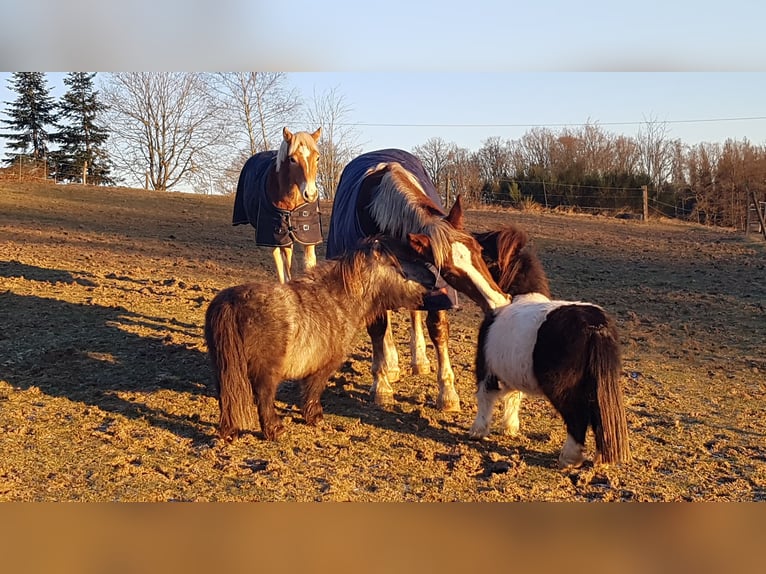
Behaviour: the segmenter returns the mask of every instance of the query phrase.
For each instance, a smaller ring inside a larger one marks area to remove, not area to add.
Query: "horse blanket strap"
[[[255,240],[257,246],[278,247],[292,246],[294,241],[304,245],[316,245],[323,241],[321,226],[321,216],[318,198],[315,204],[306,203],[290,211],[276,208],[266,196],[266,181],[270,167],[276,160],[277,151],[266,151],[254,155],[247,160],[240,175],[235,198],[232,225],[249,224],[255,228]]]
[[[367,171],[381,163],[397,162],[413,174],[432,201],[444,212],[444,208],[436,188],[419,159],[408,152],[398,149],[383,149],[362,154],[347,164],[342,173],[335,196],[327,237],[326,258],[335,258],[347,251],[355,248],[361,240],[368,235],[359,216],[360,211],[366,209],[360,193]],[[457,292],[446,284],[441,276],[437,276],[436,288],[424,297],[424,304],[421,310],[438,310],[458,308]]]

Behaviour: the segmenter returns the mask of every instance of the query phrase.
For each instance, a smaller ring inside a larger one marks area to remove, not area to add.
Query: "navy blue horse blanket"
[[[240,173],[234,205],[232,224],[237,225],[250,223],[255,229],[255,238],[257,246],[280,247],[292,246],[294,241],[306,245],[315,245],[322,242],[321,217],[318,197],[315,204],[305,203],[291,211],[276,208],[266,196],[266,183],[269,171],[276,160],[277,151],[266,151],[254,155],[247,160]]]
[[[397,149],[384,149],[363,154],[350,161],[342,172],[335,195],[327,237],[326,258],[335,258],[347,251],[354,249],[362,239],[377,232],[366,212],[370,199],[375,192],[376,186],[369,186],[362,192],[368,171],[381,163],[397,162],[414,175],[431,200],[444,212],[444,208],[436,188],[418,158],[406,151]],[[438,275],[435,289],[424,297],[423,310],[437,310],[458,308],[457,293]],[[368,177],[375,177],[374,173]]]

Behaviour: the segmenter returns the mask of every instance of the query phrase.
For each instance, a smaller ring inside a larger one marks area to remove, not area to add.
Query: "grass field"
[[[464,411],[447,414],[435,410],[436,375],[404,376],[398,384],[394,409],[377,409],[368,399],[371,348],[365,332],[324,393],[325,423],[320,429],[304,425],[299,412],[295,384],[285,383],[278,394],[279,412],[286,417],[288,433],[277,443],[263,441],[258,431],[228,445],[216,440],[217,409],[202,334],[205,307],[220,288],[274,275],[270,252],[254,246],[252,228],[230,226],[232,198],[47,184],[0,182],[0,501],[284,501],[547,501],[764,500],[766,493],[766,422],[763,416],[766,364],[766,242],[729,231],[679,223],[625,221],[606,217],[481,210],[467,211],[468,227],[485,231],[512,221],[525,227],[536,246],[557,297],[595,302],[613,313],[621,330],[625,393],[634,462],[619,468],[587,465],[575,471],[559,471],[555,464],[565,437],[564,425],[544,398],[527,398],[521,409],[521,438],[493,435],[485,442],[468,441],[467,432],[475,413],[473,363],[480,311],[463,296],[463,308],[451,314],[451,356]],[[395,328],[402,360],[406,366],[407,316],[397,313]]]

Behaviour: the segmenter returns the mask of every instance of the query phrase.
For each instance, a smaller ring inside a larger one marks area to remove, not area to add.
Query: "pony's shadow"
[[[61,283],[68,284],[77,284],[90,287],[94,287],[98,284],[92,279],[93,275],[86,272],[78,272],[74,273],[69,271],[56,269],[51,269],[28,265],[15,260],[9,261],[0,261],[0,277],[11,278],[21,278],[38,282],[47,282],[53,284]]]
[[[19,390],[36,387],[49,396],[62,397],[96,407],[108,413],[117,414],[133,419],[141,419],[196,443],[209,441],[214,432],[214,423],[201,420],[198,412],[182,415],[145,405],[140,400],[123,398],[135,394],[163,390],[185,393],[195,402],[214,395],[208,385],[209,367],[204,353],[194,348],[169,342],[165,328],[152,323],[151,319],[118,307],[78,304],[36,296],[15,294],[9,291],[0,294],[0,320],[4,327],[0,335],[0,378]],[[24,277],[53,282],[67,279],[67,272],[4,264],[0,273],[23,273]],[[156,331],[148,336],[138,336],[119,327],[140,324]]]

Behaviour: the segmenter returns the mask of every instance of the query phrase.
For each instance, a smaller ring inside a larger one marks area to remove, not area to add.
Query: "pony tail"
[[[254,410],[254,399],[252,386],[247,374],[247,360],[244,350],[244,342],[239,332],[234,309],[225,301],[213,301],[207,313],[205,335],[210,358],[213,368],[220,413],[218,436],[223,439],[235,438],[241,430],[256,428],[256,414]]]
[[[588,345],[588,373],[590,381],[595,387],[596,400],[589,401],[590,407],[591,422],[594,431],[597,449],[603,463],[613,463],[630,462],[631,456],[628,441],[628,431],[622,391],[620,384],[621,365],[618,339],[613,326],[600,326],[591,332]]]

